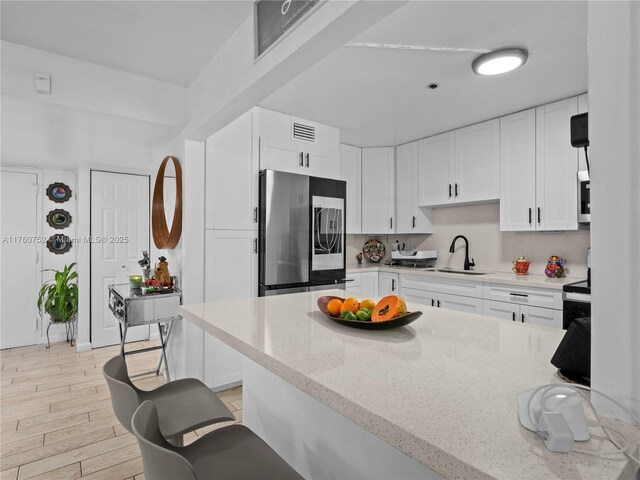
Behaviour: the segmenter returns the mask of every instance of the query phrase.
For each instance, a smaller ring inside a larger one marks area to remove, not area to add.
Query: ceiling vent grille
[[[293,135],[294,139],[297,139],[311,142],[315,142],[315,127],[295,122],[293,124]]]

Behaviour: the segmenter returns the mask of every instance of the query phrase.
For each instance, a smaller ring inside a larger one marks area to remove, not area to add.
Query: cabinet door
[[[305,175],[309,173],[305,162],[305,153],[300,146],[287,141],[277,140],[261,137],[260,140],[260,169],[268,169]]]
[[[399,295],[399,277],[397,273],[379,272],[378,292],[378,296],[382,297],[389,295]]]
[[[536,221],[538,230],[574,230],[578,229],[577,218],[577,185],[578,151],[570,144],[570,117],[577,114],[577,97],[571,98],[536,108]]]
[[[395,232],[395,188],[394,147],[383,147],[381,148],[362,148],[362,233],[382,234]]]
[[[220,300],[242,298],[252,298],[257,296],[257,235],[255,231],[205,230],[205,302]]]
[[[431,291],[406,288],[403,287],[402,292],[402,296],[405,301],[433,307],[437,307],[437,293]]]
[[[530,109],[500,118],[500,231],[522,231],[535,230],[536,226],[534,220],[535,216],[536,200],[535,182],[536,176],[536,140],[535,109]]]
[[[418,142],[411,143],[402,145],[396,148],[396,216],[397,220],[396,233],[433,233],[432,214],[432,210],[427,207],[418,208]]]
[[[323,150],[309,146],[304,150],[304,163],[306,172],[304,174],[318,177],[338,179],[340,175],[339,157],[337,151]]]
[[[519,312],[520,314],[520,306],[505,302],[499,302],[487,300],[483,300],[483,314],[489,316],[511,321],[520,321]]]
[[[378,296],[378,288],[379,274],[376,272],[367,272],[360,275],[360,290],[363,295],[371,297],[375,297]],[[398,289],[397,285],[395,289]]]
[[[500,126],[498,118],[466,127],[455,131],[454,197],[457,202],[472,202],[494,200],[499,199],[500,193]]]
[[[205,174],[206,178],[206,194],[205,225],[209,229],[248,230],[257,229],[257,177],[258,173],[257,152],[253,152],[252,113],[247,112],[207,139],[205,144],[206,152]]]
[[[527,306],[524,305],[520,307],[520,313],[521,315],[520,320],[526,323],[530,323],[539,325],[543,325],[558,328],[562,328],[562,311],[559,310]]]
[[[452,310],[472,313],[483,314],[483,302],[482,298],[475,298],[439,293],[437,302],[439,307]]]
[[[346,181],[346,234],[360,234],[362,231],[361,216],[361,196],[362,174],[362,153],[361,148],[345,145],[341,145],[340,172],[340,179]]]
[[[454,203],[452,185],[454,158],[454,132],[448,132],[436,136],[423,139],[418,142],[418,198],[420,206],[430,206]]]

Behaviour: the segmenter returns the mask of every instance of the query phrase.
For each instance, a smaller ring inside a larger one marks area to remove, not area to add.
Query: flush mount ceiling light
[[[529,54],[527,50],[518,48],[507,48],[492,51],[479,56],[472,63],[473,72],[479,75],[498,75],[512,71],[520,67],[526,63]]]

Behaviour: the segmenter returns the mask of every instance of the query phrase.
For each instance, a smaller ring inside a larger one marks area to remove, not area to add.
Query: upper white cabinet
[[[536,108],[536,219],[537,230],[574,230],[578,228],[577,219],[577,184],[578,150],[570,145],[570,117],[577,114],[577,97],[571,98]]]
[[[588,112],[588,94],[583,94],[578,96],[578,114],[584,113]],[[587,170],[587,166],[585,156],[584,149],[578,149],[578,170],[583,171]]]
[[[570,145],[570,117],[578,113],[577,97],[568,99],[520,112],[501,118],[501,193],[500,222],[502,231],[550,230],[555,231],[577,229],[577,192],[578,150]]]
[[[418,142],[413,142],[396,147],[396,215],[397,221],[395,229],[396,233],[433,233],[432,214],[432,209],[418,206]]]
[[[259,120],[260,154],[260,169],[269,169],[329,178],[340,178],[340,159],[339,130],[335,128],[256,107],[255,111]]]
[[[536,205],[536,157],[535,153],[536,135],[536,112],[534,108],[500,118],[500,147],[501,151],[500,186],[501,190],[500,213],[500,231],[520,231],[535,230],[534,213]]]
[[[346,234],[360,234],[362,231],[361,215],[362,183],[362,148],[341,144],[340,167],[340,179],[346,181]]]
[[[381,147],[379,148],[362,148],[362,233],[382,234],[395,232],[395,180],[394,147]]]
[[[418,168],[419,184],[418,196],[420,205],[425,206],[445,205],[489,201],[498,199],[500,194],[499,181],[500,155],[500,126],[498,118],[425,139],[419,141],[419,164]]]
[[[206,178],[205,223],[206,229],[241,230],[257,230],[257,222],[258,203],[257,194],[258,170],[257,140],[253,134],[253,120],[251,111],[244,114],[206,140],[206,157],[205,172]]]
[[[441,205],[449,203],[453,197],[453,188],[450,179],[453,175],[454,157],[454,143],[455,137],[454,132],[448,132],[418,141],[418,195],[419,205]]]

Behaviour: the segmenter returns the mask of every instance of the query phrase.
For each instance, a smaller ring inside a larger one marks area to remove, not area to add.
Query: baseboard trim
[[[226,384],[212,388],[211,389],[212,391],[216,393],[243,385],[241,379],[240,381],[236,381]]]
[[[92,344],[89,342],[85,343],[76,343],[76,351],[79,352],[83,352],[92,350]]]

